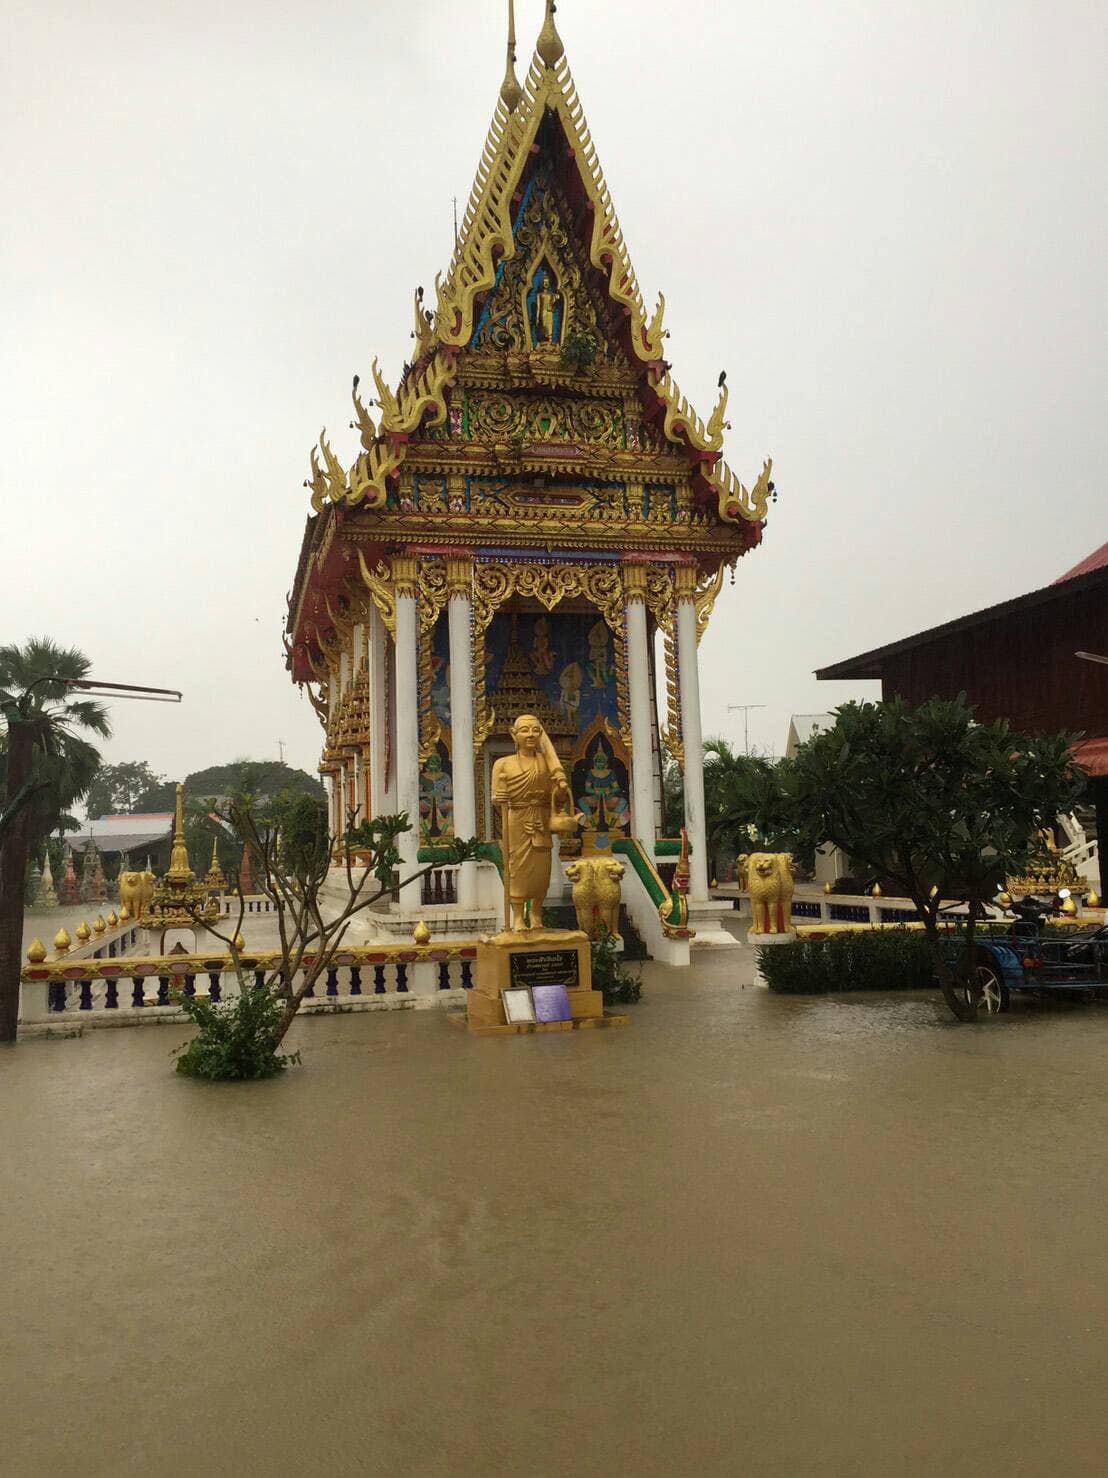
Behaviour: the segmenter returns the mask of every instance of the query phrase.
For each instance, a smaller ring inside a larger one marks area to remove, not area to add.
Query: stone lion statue
[[[791,908],[794,889],[793,853],[754,853],[749,856],[747,869],[752,918],[750,933],[755,934],[782,934],[791,931]]]
[[[587,858],[566,864],[565,873],[572,885],[572,895],[579,928],[592,939],[598,938],[601,925],[616,938],[620,938],[619,915],[621,892],[621,880],[625,872],[624,865],[614,858]]]
[[[153,896],[155,885],[155,878],[152,872],[133,872],[122,873],[119,880],[120,903],[128,908],[131,918],[137,922],[141,918]]]

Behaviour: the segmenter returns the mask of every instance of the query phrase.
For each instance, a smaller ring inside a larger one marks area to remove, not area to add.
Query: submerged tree
[[[62,812],[85,793],[99,765],[99,753],[78,731],[106,736],[111,732],[105,709],[97,702],[72,698],[72,684],[87,676],[91,663],[78,649],[63,649],[47,638],[29,640],[25,646],[0,646],[0,713],[3,717],[3,800],[0,804],[0,1041],[15,1041],[18,1019],[25,875],[30,845],[38,846],[57,825]]]
[[[240,933],[247,908],[240,889],[236,888],[239,904],[235,923],[197,920],[228,947],[239,983],[238,997],[218,1005],[182,995],[180,1005],[198,1026],[197,1035],[178,1056],[178,1072],[211,1079],[270,1077],[294,1060],[279,1050],[306,996],[333,965],[354,915],[394,892],[400,857],[397,839],[411,828],[406,813],[351,825],[342,838],[330,835],[327,805],[314,795],[286,793],[263,804],[246,791],[211,809],[249,852],[257,890],[267,895],[276,918],[279,938],[276,963],[259,986],[242,965],[245,949]],[[458,840],[446,844],[449,862],[459,863],[476,857],[478,843]],[[323,892],[336,873],[335,856],[342,857],[338,897],[324,901]],[[441,858],[403,881],[414,882],[442,864]]]
[[[807,848],[830,842],[901,890],[917,907],[930,946],[936,978],[951,1009],[961,1020],[975,1020],[981,996],[976,970],[975,919],[1005,874],[1023,872],[1036,848],[1038,832],[1073,807],[1082,789],[1083,773],[1069,754],[1070,735],[1029,736],[1013,734],[1004,720],[977,724],[963,694],[955,701],[933,699],[914,710],[901,699],[883,703],[849,703],[838,709],[836,726],[801,745],[785,779]],[[962,948],[952,952],[938,921],[941,906],[956,900],[969,905]]]

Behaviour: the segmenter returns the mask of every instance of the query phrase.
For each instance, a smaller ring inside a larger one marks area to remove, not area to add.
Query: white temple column
[[[644,566],[624,566],[626,655],[628,678],[632,758],[631,788],[632,794],[632,831],[652,858],[655,839],[655,824],[653,794],[653,762],[650,692],[650,669],[648,656],[646,606],[646,571]]]
[[[703,747],[700,706],[696,610],[693,598],[696,576],[695,566],[680,566],[677,570],[677,595],[676,616],[682,735],[684,754],[684,802],[686,826],[692,851],[690,862],[690,902],[708,901],[708,870],[703,763]]]
[[[401,878],[407,878],[418,869],[419,827],[419,735],[418,690],[418,600],[416,578],[417,562],[413,556],[394,556],[392,563],[396,616],[396,745],[397,803],[399,811],[407,813],[412,828],[399,839]],[[421,887],[418,881],[406,885],[401,891],[401,907],[416,910],[421,903]]]
[[[477,833],[474,751],[473,746],[473,667],[471,631],[472,563],[469,559],[454,558],[447,560],[452,766],[453,818],[454,836],[463,839],[471,839]],[[460,866],[457,883],[458,905],[474,908],[477,900],[477,863],[471,860]]]
[[[388,658],[388,633],[383,619],[375,605],[371,608],[368,626],[368,666],[370,697],[370,819],[387,814],[385,776],[389,718],[386,705]]]

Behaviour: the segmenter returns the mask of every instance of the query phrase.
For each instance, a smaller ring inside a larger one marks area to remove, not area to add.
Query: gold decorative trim
[[[626,603],[638,602],[645,603],[647,594],[647,571],[645,566],[629,564],[622,566],[623,579]]]
[[[419,760],[424,765],[442,737],[442,726],[432,710],[433,650],[434,629],[439,616],[449,597],[447,566],[442,560],[420,561],[417,579],[419,603],[418,642],[419,705]],[[394,558],[394,570],[397,562]]]
[[[379,561],[376,573],[370,571],[361,548],[358,548],[358,558],[362,579],[371,596],[389,635],[395,641],[396,624],[395,601],[389,568],[383,561]]]
[[[721,563],[717,571],[700,582],[694,594],[694,602],[696,614],[697,643],[701,640],[707,627],[716,600],[722,587],[725,566]]]
[[[396,597],[405,596],[415,598],[419,595],[418,574],[418,561],[415,556],[404,554],[393,555],[391,562],[391,570],[393,591]]]
[[[461,557],[451,556],[446,559],[445,563],[448,598],[461,597],[471,600],[472,594],[473,561],[471,557]]]

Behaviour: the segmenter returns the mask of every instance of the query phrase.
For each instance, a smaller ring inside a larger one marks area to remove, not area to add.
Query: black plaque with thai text
[[[578,953],[576,949],[542,951],[513,952],[510,957],[510,978],[512,987],[526,987],[550,984],[562,984],[571,989],[579,986]]]

